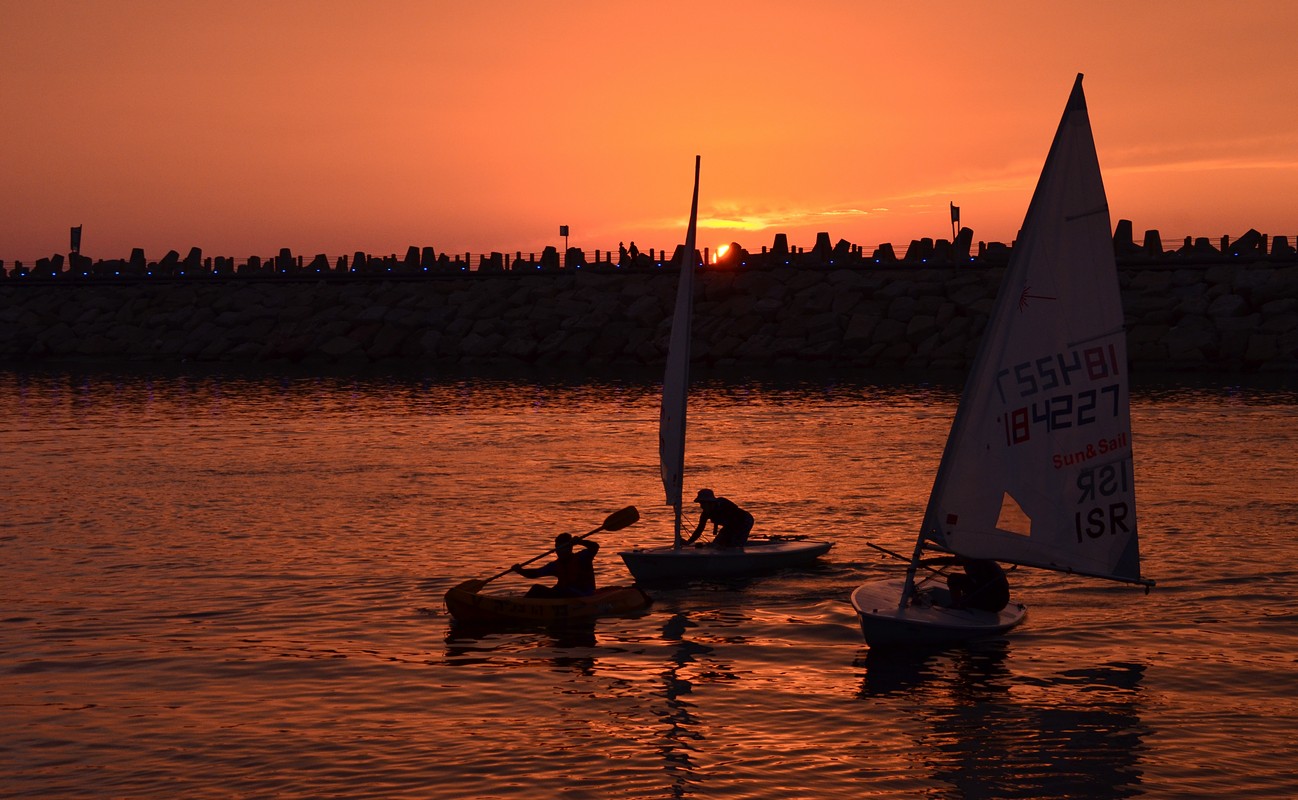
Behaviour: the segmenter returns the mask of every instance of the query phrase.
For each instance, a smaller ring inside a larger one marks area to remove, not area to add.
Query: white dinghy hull
[[[881,580],[860,585],[850,596],[851,602],[858,615],[863,634],[869,646],[923,645],[950,644],[1002,635],[1026,619],[1026,606],[1013,603],[998,612],[953,608],[913,603],[903,608],[898,606],[905,580]]]
[[[670,545],[650,548],[638,548],[619,553],[635,580],[642,583],[706,579],[731,578],[772,572],[787,568],[807,566],[832,548],[833,542],[773,539],[765,541],[756,539],[741,547],[721,548],[708,545],[674,547]]]

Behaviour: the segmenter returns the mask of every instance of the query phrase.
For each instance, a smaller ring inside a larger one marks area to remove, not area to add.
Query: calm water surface
[[[704,380],[692,402],[686,493],[707,485],[751,508],[762,532],[831,536],[838,544],[819,568],[740,582],[656,590],[651,611],[564,634],[467,631],[449,620],[440,598],[457,581],[485,577],[544,550],[556,531],[587,532],[625,504],[640,508],[640,524],[601,535],[600,580],[626,582],[618,548],[671,540],[656,464],[657,386],[652,378],[546,382],[525,379],[102,374],[0,372],[0,794],[7,797],[828,798],[1288,797],[1297,794],[1298,504],[1298,394],[1288,389],[1146,384],[1132,401],[1143,552],[1155,591],[1017,569],[1011,579],[1030,619],[1007,640],[935,653],[884,654],[865,647],[846,596],[860,582],[898,571],[865,542],[909,551],[958,395],[951,387],[838,381]]]

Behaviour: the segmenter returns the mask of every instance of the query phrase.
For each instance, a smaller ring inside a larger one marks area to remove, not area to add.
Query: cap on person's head
[[[566,532],[558,534],[555,538],[555,547],[556,549],[570,544],[573,538],[571,534]]]
[[[715,500],[715,496],[712,490],[707,488],[700,489],[695,499],[696,503]]]

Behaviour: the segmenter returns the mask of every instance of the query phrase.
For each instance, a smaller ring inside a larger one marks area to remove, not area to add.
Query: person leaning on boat
[[[922,563],[932,566],[959,566],[964,572],[947,575],[947,584],[951,597],[951,607],[998,612],[1009,604],[1009,585],[1004,571],[996,561],[954,555],[924,559]]]
[[[698,524],[690,536],[685,540],[685,544],[692,544],[698,539],[708,522],[712,522],[715,532],[712,544],[723,548],[744,546],[755,521],[752,514],[741,508],[727,498],[715,496],[712,490],[704,488],[698,491],[695,501],[700,504],[702,511]]]
[[[535,583],[526,593],[526,597],[555,598],[582,597],[594,594],[596,587],[593,562],[599,548],[598,543],[588,539],[574,538],[570,533],[560,533],[555,539],[556,560],[538,568],[526,568],[518,564],[511,566],[511,571],[531,579],[553,576],[557,580],[553,587]],[[574,544],[582,545],[583,550],[579,552],[574,551]]]

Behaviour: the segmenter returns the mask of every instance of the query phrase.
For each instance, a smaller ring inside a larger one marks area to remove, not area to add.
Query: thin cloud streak
[[[1135,164],[1113,168],[1109,171],[1114,174],[1174,174],[1202,172],[1268,170],[1298,170],[1298,159],[1261,159],[1217,158],[1155,164]]]

